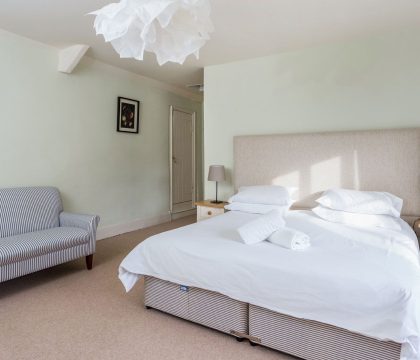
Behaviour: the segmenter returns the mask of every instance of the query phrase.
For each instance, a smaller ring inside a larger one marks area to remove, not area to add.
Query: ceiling
[[[357,37],[382,31],[391,31],[396,28],[420,22],[420,0],[210,0],[212,5],[212,18],[216,29],[211,39],[201,51],[199,61],[192,56],[188,58],[184,65],[166,64],[161,67],[157,65],[154,55],[147,53],[144,61],[120,59],[110,44],[105,43],[102,37],[96,36],[93,27],[93,17],[86,14],[116,0],[0,0],[0,27],[8,31],[61,48],[78,43],[86,44],[92,46],[87,55],[115,66],[183,88],[188,84],[203,83],[203,67],[245,59],[269,55],[288,50]]]

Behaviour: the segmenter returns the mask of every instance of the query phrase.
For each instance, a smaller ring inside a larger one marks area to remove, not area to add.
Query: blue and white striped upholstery
[[[390,341],[381,341],[348,331],[344,329],[314,321],[302,319],[274,312],[264,308],[232,299],[222,294],[194,287],[187,287],[145,275],[144,280],[144,305],[165,312],[241,338],[249,339],[253,343],[259,344],[308,360],[400,360],[401,344]]]
[[[87,244],[77,246],[55,252],[31,258],[21,261],[13,263],[0,267],[0,282],[3,282],[22,276],[41,270],[57,265],[61,264],[86,256],[88,252]]]
[[[97,227],[99,223],[100,218],[97,216],[70,213],[66,212],[62,212],[59,217],[60,227],[75,227],[86,230],[89,235],[89,239],[88,243],[89,247],[89,254],[94,254],[96,247],[96,233]]]
[[[59,227],[50,229],[18,235],[10,237],[4,238],[0,241],[0,266],[34,257],[61,250],[86,243],[89,241],[89,233],[85,230],[80,228],[66,227]]]
[[[62,210],[61,198],[58,189],[51,187],[29,187],[25,188],[12,188],[0,189],[0,238],[41,230],[57,227],[59,226],[59,215]]]
[[[96,231],[99,221],[99,217],[90,215],[74,214],[62,212],[62,204],[59,192],[55,187],[33,187],[31,188],[18,188],[0,189],[0,282],[8,280],[94,253],[96,244]]]
[[[144,302],[146,306],[186,319],[229,334],[238,333],[246,333],[248,329],[248,304],[228,297],[219,293],[206,290],[194,287],[183,287],[186,289],[181,289],[180,285],[153,277],[145,276],[144,281],[144,287],[145,289]]]

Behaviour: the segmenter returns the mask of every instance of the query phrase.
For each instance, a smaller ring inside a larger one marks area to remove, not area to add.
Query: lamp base
[[[222,204],[223,202],[224,201],[213,200],[211,201],[210,202],[210,203],[215,204]]]

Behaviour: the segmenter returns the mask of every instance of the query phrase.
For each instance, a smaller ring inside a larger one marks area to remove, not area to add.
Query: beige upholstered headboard
[[[294,208],[310,208],[314,206],[314,199],[323,191],[329,188],[338,187],[352,189],[390,192],[404,199],[403,215],[409,220],[420,217],[420,129],[400,129],[392,130],[357,131],[304,134],[290,134],[255,136],[239,136],[234,138],[234,177],[235,191],[241,186],[252,185],[274,184],[288,186],[295,186],[299,188],[298,201]]]

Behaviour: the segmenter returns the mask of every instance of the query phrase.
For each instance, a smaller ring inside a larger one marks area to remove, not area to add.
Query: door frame
[[[176,111],[182,112],[192,116],[192,175],[192,183],[193,187],[192,192],[192,204],[191,209],[186,210],[177,212],[178,213],[195,209],[196,195],[197,188],[196,183],[196,113],[176,106],[170,106],[169,127],[169,158],[170,180],[169,188],[170,192],[170,213],[175,214],[173,211],[173,147],[173,112]]]

